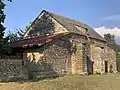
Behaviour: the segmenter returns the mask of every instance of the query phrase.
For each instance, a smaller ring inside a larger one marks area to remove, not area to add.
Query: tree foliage
[[[110,34],[109,32],[108,34],[104,34],[104,38],[106,39],[108,47],[112,48],[112,49],[116,50],[116,47],[115,36]]]
[[[20,29],[16,29],[16,32],[15,33],[11,33],[9,30],[9,34],[7,36],[9,37],[9,41],[10,43],[20,40],[22,40],[24,35],[24,31]]]
[[[4,52],[5,52],[9,51],[5,49],[7,49],[8,41],[8,37],[4,38],[4,32],[6,28],[5,28],[3,24],[6,16],[4,13],[4,9],[6,5],[5,4],[5,0],[0,0],[0,56],[4,54]],[[9,1],[11,2],[11,0],[6,0]]]

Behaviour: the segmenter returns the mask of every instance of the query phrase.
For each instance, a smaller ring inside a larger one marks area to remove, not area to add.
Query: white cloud
[[[120,28],[114,27],[116,28],[106,28],[103,26],[104,27],[100,27],[93,29],[100,34],[100,35],[104,37],[104,34],[111,33],[109,34],[115,35],[116,42],[120,44]]]
[[[101,19],[104,20],[116,20],[114,21],[119,20],[120,20],[120,15],[118,14],[119,15],[108,16]]]

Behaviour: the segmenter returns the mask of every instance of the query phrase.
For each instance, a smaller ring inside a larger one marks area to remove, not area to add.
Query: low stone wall
[[[7,59],[0,59],[0,81],[8,81],[23,80],[28,79],[28,74],[27,76],[28,73],[26,68],[22,65],[22,61],[20,60],[15,59],[11,60]]]

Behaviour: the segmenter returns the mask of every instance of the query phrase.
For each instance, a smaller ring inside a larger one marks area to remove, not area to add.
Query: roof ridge
[[[51,15],[57,15],[64,18],[68,19],[77,23],[79,23],[89,27],[90,29],[91,27],[86,24],[81,22],[81,21],[74,19],[70,17],[65,17],[67,16],[60,15],[56,13],[45,10],[42,10],[50,14]]]

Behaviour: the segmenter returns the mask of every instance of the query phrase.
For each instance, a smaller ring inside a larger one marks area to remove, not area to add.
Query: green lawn
[[[120,90],[120,74],[110,74],[112,75],[108,74],[110,75],[95,75],[87,76],[73,75],[61,77],[53,79],[49,79],[41,80],[34,82],[14,82],[4,83],[0,83],[0,90]]]

